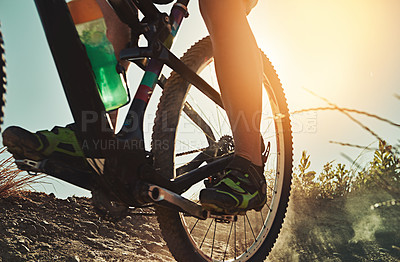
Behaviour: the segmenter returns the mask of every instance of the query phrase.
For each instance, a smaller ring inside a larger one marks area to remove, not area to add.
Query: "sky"
[[[287,0],[271,1],[261,0],[249,16],[249,20],[259,46],[267,55],[273,63],[285,90],[290,111],[327,106],[326,102],[306,91],[311,91],[341,107],[352,108],[375,114],[400,124],[400,116],[397,112],[400,102],[394,95],[400,95],[399,81],[400,77],[400,0]],[[50,129],[55,125],[63,126],[73,121],[57,74],[33,0],[0,0],[0,19],[5,45],[7,64],[8,89],[4,128],[11,125],[18,125],[32,131]],[[312,169],[320,171],[324,163],[332,160],[349,165],[352,165],[343,155],[347,155],[352,159],[358,158],[364,166],[371,158],[371,152],[335,144],[328,142],[333,141],[376,147],[377,139],[341,113],[337,111],[313,111],[311,112],[292,115],[294,142],[295,165],[304,149],[311,155]],[[173,49],[177,56],[181,56],[190,45],[208,34],[198,11],[198,1],[192,0],[189,6],[190,15],[183,25]],[[375,132],[382,138],[394,144],[398,142],[398,128],[368,117],[352,115]],[[87,192],[52,179],[48,185],[44,183],[37,189],[55,193],[61,197],[72,195],[91,195]],[[140,76],[139,71],[132,69],[129,73],[131,86],[135,86]],[[149,126],[151,121],[157,101],[149,105]]]

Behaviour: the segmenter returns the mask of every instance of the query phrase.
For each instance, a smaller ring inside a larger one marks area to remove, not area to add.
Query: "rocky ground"
[[[42,193],[27,193],[20,197],[11,197],[0,200],[0,261],[83,261],[173,261],[167,247],[160,234],[158,225],[151,209],[142,209],[133,211],[128,217],[118,222],[111,222],[100,218],[92,209],[90,199],[71,197],[65,200],[57,199],[53,196]]]
[[[151,208],[133,210],[129,216],[119,222],[111,222],[100,218],[93,210],[89,199],[72,197],[65,200],[57,199],[52,195],[30,192],[21,195],[0,199],[0,261],[164,261],[174,261],[163,240]],[[291,200],[288,216],[277,243],[267,261],[400,261],[400,207],[396,205],[383,206],[373,210],[369,207],[376,202],[389,200],[387,195],[368,194],[339,200],[323,200],[313,201],[296,198]]]

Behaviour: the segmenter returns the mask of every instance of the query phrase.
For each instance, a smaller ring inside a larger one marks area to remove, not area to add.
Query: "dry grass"
[[[294,111],[290,113],[291,115],[300,113],[304,112],[315,111],[320,111],[335,110],[340,112],[346,116],[351,120],[373,136],[380,142],[387,142],[376,133],[373,130],[362,123],[350,114],[351,113],[367,116],[371,118],[374,118],[395,127],[400,128],[400,123],[396,123],[388,119],[381,117],[377,115],[355,109],[340,107],[326,98],[319,95],[308,89],[303,88],[312,95],[318,98],[327,103],[330,107],[320,107],[304,109]],[[363,149],[372,150],[377,150],[375,149],[371,149],[366,146],[356,145],[350,143],[334,141],[328,141],[331,143],[335,144]],[[391,145],[387,145],[386,148],[389,152],[394,153],[391,149],[396,149]],[[394,94],[395,98],[400,99],[400,94]]]
[[[20,193],[30,187],[31,183],[37,183],[38,179],[42,178],[42,175],[34,176],[30,175],[23,171],[18,169],[14,162],[13,157],[4,158],[6,148],[0,148],[0,198],[20,195]]]

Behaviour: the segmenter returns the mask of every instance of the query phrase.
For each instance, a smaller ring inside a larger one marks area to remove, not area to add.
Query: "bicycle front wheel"
[[[280,231],[286,212],[290,191],[292,167],[292,135],[287,105],[280,81],[268,58],[263,53],[263,109],[261,127],[262,138],[265,146],[269,152],[264,171],[268,187],[268,199],[261,211],[257,212],[253,210],[237,217],[236,221],[226,221],[214,218],[200,220],[167,208],[157,207],[156,210],[161,230],[171,252],[177,261],[263,261],[273,246]],[[197,167],[204,162],[212,161],[213,156],[234,153],[234,144],[231,128],[225,111],[198,90],[190,85],[176,73],[172,73],[165,86],[158,108],[154,127],[152,148],[155,159],[155,167],[160,169],[168,178],[173,178]],[[209,38],[205,38],[191,47],[181,60],[201,76],[218,91],[219,91],[213,63],[211,42]],[[205,186],[201,182],[194,185],[182,195],[198,203],[199,192]]]

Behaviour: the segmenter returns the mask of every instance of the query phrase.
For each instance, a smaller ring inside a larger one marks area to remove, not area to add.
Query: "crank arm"
[[[36,175],[39,173],[43,173],[62,180],[77,186],[88,190],[92,190],[94,185],[95,177],[94,173],[87,170],[79,169],[58,160],[50,159],[45,159],[41,161],[36,161],[29,159],[20,159],[15,161],[19,169],[26,171],[31,175]]]
[[[208,217],[208,212],[204,210],[201,206],[183,197],[182,196],[164,188],[151,184],[147,184],[148,188],[147,195],[152,201],[161,205],[178,207],[181,210],[197,218],[204,220]]]
[[[212,212],[204,210],[201,206],[185,198],[180,195],[159,186],[151,184],[147,184],[148,189],[147,196],[153,201],[162,205],[171,207],[172,206],[177,207],[187,215],[192,216],[198,218],[202,220],[209,218],[215,219],[218,223],[228,223],[237,221],[237,215],[232,215]],[[168,204],[164,203],[167,202]]]

